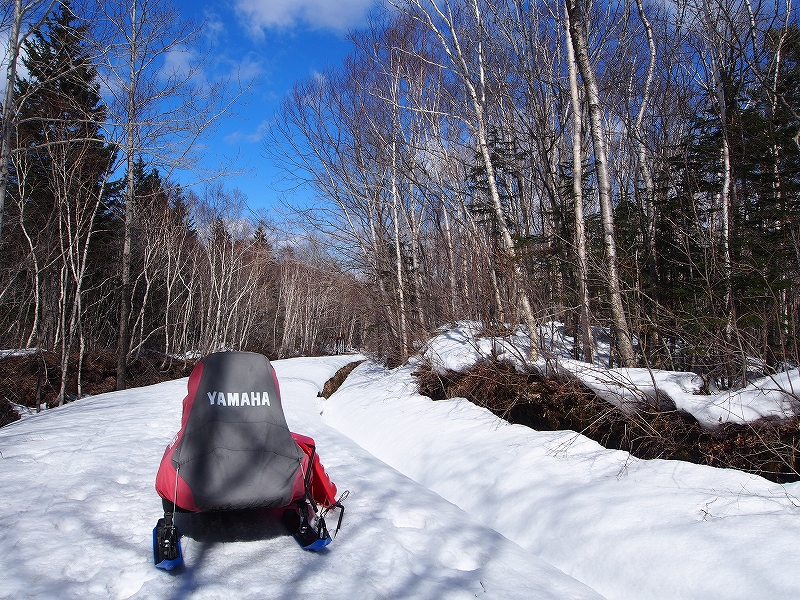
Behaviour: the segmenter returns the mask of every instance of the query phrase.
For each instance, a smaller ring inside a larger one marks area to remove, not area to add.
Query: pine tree
[[[800,128],[800,39],[796,25],[787,30],[766,36],[765,43],[782,34],[782,49],[778,72],[760,80],[745,72],[727,73],[722,79],[729,101],[724,127],[707,98],[673,163],[675,194],[667,197],[662,213],[669,222],[663,223],[658,237],[670,258],[660,266],[665,275],[660,293],[683,320],[684,339],[718,340],[718,347],[709,351],[710,362],[729,362],[735,353],[740,363],[745,363],[744,354],[763,357],[770,366],[794,356],[791,321],[796,299],[793,291],[798,278],[798,233],[795,224],[800,222],[800,146],[797,141]],[[737,347],[721,340],[728,309],[724,300],[724,274],[719,267],[722,250],[717,236],[722,167],[720,149],[724,130],[729,134],[732,209],[730,227],[731,281],[736,319]],[[726,376],[737,379],[747,366],[740,365]]]
[[[41,30],[36,32],[26,44],[23,62],[29,76],[18,83],[18,97],[24,99],[20,112],[18,131],[18,151],[24,148],[31,164],[36,165],[39,177],[46,180],[50,177],[52,154],[48,156],[48,146],[63,146],[62,152],[71,156],[70,166],[80,167],[80,183],[86,186],[86,192],[98,191],[114,158],[114,151],[104,138],[101,127],[106,118],[106,110],[100,95],[96,69],[85,45],[86,25],[76,25],[77,17],[73,14],[69,2],[63,2],[46,21]]]
[[[18,96],[21,100],[16,141],[13,180],[19,215],[18,226],[35,240],[30,252],[39,256],[38,265],[52,265],[32,274],[41,293],[36,294],[32,337],[41,345],[59,346],[62,354],[62,377],[66,377],[66,364],[76,335],[83,335],[81,325],[84,308],[91,303],[83,297],[86,289],[98,290],[111,273],[109,266],[113,263],[113,248],[97,243],[110,240],[96,237],[97,231],[111,231],[114,217],[108,202],[115,189],[109,182],[115,159],[115,150],[104,138],[102,126],[106,116],[97,81],[97,72],[85,43],[86,30],[66,2],[58,7],[26,44],[23,61],[29,75],[18,83]]]

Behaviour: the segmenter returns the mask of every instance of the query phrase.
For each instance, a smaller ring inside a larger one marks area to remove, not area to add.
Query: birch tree
[[[582,0],[567,0],[566,4],[568,13],[571,38],[579,73],[582,80],[588,108],[591,138],[594,152],[594,161],[597,179],[606,261],[608,298],[612,315],[612,328],[622,365],[628,367],[635,366],[636,361],[622,298],[618,269],[617,252],[614,230],[612,187],[608,163],[607,144],[603,124],[603,115],[599,90],[593,67],[591,63],[585,28],[586,22]]]
[[[565,33],[567,53],[570,97],[572,113],[572,193],[574,205],[574,241],[577,271],[576,275],[582,337],[583,360],[593,364],[594,342],[591,326],[591,313],[589,293],[589,274],[584,216],[582,130],[582,111],[578,85],[577,71],[570,27],[569,13],[565,9]]]
[[[103,63],[101,73],[112,96],[110,104],[110,126],[117,130],[118,144],[126,169],[125,208],[119,302],[117,356],[117,389],[125,389],[127,361],[131,348],[130,322],[131,306],[131,240],[135,209],[134,163],[143,156],[148,164],[164,169],[164,175],[168,180],[175,168],[191,169],[196,158],[193,150],[198,139],[226,113],[239,96],[236,92],[227,97],[223,95],[226,82],[212,83],[203,77],[204,55],[198,51],[202,26],[183,19],[168,0],[112,0],[102,5],[104,28],[98,37]]]
[[[438,39],[446,56],[450,67],[457,76],[465,91],[464,121],[474,135],[478,153],[485,171],[489,200],[498,232],[500,247],[505,259],[511,266],[514,288],[519,312],[528,330],[530,338],[529,360],[536,361],[539,356],[539,344],[538,325],[526,287],[524,273],[507,220],[498,188],[489,140],[489,125],[487,81],[490,76],[486,69],[485,41],[486,33],[479,0],[470,0],[466,6],[455,7],[449,0],[425,2],[416,0],[401,3],[389,2],[402,10],[428,30]],[[473,36],[468,42],[464,37],[469,31]],[[465,42],[471,44],[468,49]]]
[[[0,240],[2,240],[2,226],[11,157],[11,139],[17,122],[18,100],[15,96],[17,84],[20,53],[29,36],[40,28],[55,4],[57,0],[13,0],[13,11],[3,23],[3,30],[8,31],[8,44],[5,58],[6,72],[2,111],[2,121],[0,125]]]
[[[60,281],[57,334],[53,341],[61,346],[61,385],[58,396],[59,404],[64,402],[70,355],[77,335],[80,346],[79,363],[85,348],[82,325],[84,287],[92,259],[90,249],[100,218],[107,218],[105,203],[114,162],[114,151],[103,138],[101,129],[106,115],[100,96],[96,70],[88,53],[85,25],[79,25],[68,7],[62,5],[61,11],[47,18],[43,27],[26,42],[24,63],[29,75],[17,85],[26,102],[21,109],[17,135],[21,147],[17,151],[31,166],[36,165],[35,173],[16,172],[21,210],[36,194],[38,202],[51,202],[56,216]],[[38,306],[31,336],[38,334]],[[24,181],[26,177],[38,178],[38,185],[30,186]],[[25,223],[20,221],[35,255],[37,249],[32,245]],[[36,261],[37,291],[39,268]],[[18,163],[24,170],[23,160]],[[78,390],[80,394],[80,372]]]

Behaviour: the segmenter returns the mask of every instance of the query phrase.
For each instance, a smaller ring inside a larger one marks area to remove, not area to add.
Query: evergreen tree
[[[17,227],[34,239],[32,254],[37,254],[42,270],[32,274],[42,290],[37,307],[31,314],[41,315],[36,333],[38,343],[53,346],[60,342],[63,353],[69,350],[75,330],[64,324],[71,318],[80,322],[82,308],[91,303],[80,298],[86,289],[99,290],[112,273],[114,251],[110,235],[96,236],[98,232],[112,232],[114,216],[109,204],[116,187],[108,182],[115,160],[115,150],[105,139],[102,127],[107,114],[99,92],[97,73],[85,41],[86,26],[79,23],[68,2],[60,4],[26,43],[23,61],[29,75],[19,81],[17,92],[21,102],[15,148],[11,189],[19,211]],[[61,274],[68,273],[68,282]]]
[[[41,179],[48,180],[52,157],[47,156],[48,146],[62,146],[66,148],[63,152],[71,156],[70,166],[80,163],[81,183],[89,190],[98,191],[114,158],[114,151],[105,139],[101,128],[106,118],[106,110],[99,92],[96,68],[92,62],[85,43],[86,25],[76,25],[77,18],[72,12],[69,2],[63,2],[26,44],[23,62],[29,76],[18,83],[18,96],[24,100],[19,113],[18,140],[18,151],[24,151],[31,157],[30,164],[35,165]],[[40,191],[49,187],[40,182]]]
[[[19,113],[14,181],[24,180],[24,186],[18,188],[32,221],[43,222],[42,215],[51,213],[57,200],[58,179],[55,170],[66,168],[73,188],[69,193],[74,197],[96,196],[103,190],[105,203],[102,217],[110,218],[109,201],[116,188],[106,183],[108,172],[114,161],[115,152],[103,137],[102,125],[107,115],[99,91],[97,72],[83,40],[86,33],[86,25],[76,25],[77,17],[72,13],[69,2],[60,5],[26,44],[23,62],[29,77],[18,81],[18,96],[24,100]],[[62,165],[55,165],[53,160],[62,160]]]
[[[772,73],[761,79],[728,73],[723,78],[727,98],[731,98],[724,129],[708,98],[673,163],[674,194],[665,194],[659,238],[664,278],[660,293],[676,315],[681,315],[684,339],[716,339],[720,342],[711,361],[727,361],[721,354],[743,353],[763,357],[772,364],[789,354],[794,343],[790,323],[796,300],[792,295],[798,278],[798,232],[795,224],[800,222],[800,147],[797,142],[800,125],[800,37],[796,26],[791,27],[783,38],[777,77]],[[737,348],[724,347],[721,331],[725,324],[724,277],[719,261],[722,251],[718,237],[722,164],[721,147],[723,131],[728,131],[732,179],[731,196],[730,248],[732,261],[732,283],[738,336]],[[766,44],[772,43],[772,36],[766,36]]]

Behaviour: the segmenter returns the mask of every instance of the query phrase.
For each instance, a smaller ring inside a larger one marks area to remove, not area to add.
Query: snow
[[[152,565],[151,530],[161,513],[161,503],[154,490],[154,479],[163,450],[179,427],[181,401],[186,392],[187,379],[88,398],[26,418],[0,430],[0,582],[1,598],[348,598],[474,598],[597,599],[600,595],[517,545],[426,488],[405,477],[323,422],[317,395],[326,380],[352,357],[276,361],[287,419],[292,429],[314,437],[329,474],[341,490],[350,489],[343,529],[328,549],[316,555],[302,550],[271,514],[179,515],[178,526],[193,533],[182,538],[186,568],[176,575],[160,571]]]
[[[660,395],[671,399],[677,408],[692,414],[702,426],[711,429],[723,423],[744,424],[763,418],[790,419],[796,414],[798,405],[796,393],[800,390],[800,375],[797,370],[758,379],[738,390],[716,392],[711,394],[699,394],[702,379],[694,373],[677,372],[652,369],[604,369],[567,359],[561,359],[558,365],[559,371],[572,373],[600,396],[614,404],[654,399]]]
[[[13,356],[27,356],[38,353],[40,349],[34,348],[28,348],[26,349],[0,349],[0,359],[1,359]]]
[[[30,416],[0,430],[0,598],[376,598],[691,599],[800,598],[800,578],[795,551],[800,534],[800,484],[776,485],[754,475],[674,461],[639,460],[622,451],[610,451],[574,431],[541,432],[505,422],[462,398],[435,402],[417,394],[412,364],[390,371],[367,360],[328,401],[317,396],[325,381],[355,357],[343,356],[275,361],[289,428],[313,437],[328,472],[341,491],[350,490],[342,532],[324,552],[306,553],[286,534],[272,511],[177,516],[186,562],[185,569],[169,574],[152,566],[151,531],[162,510],[153,483],[162,453],[178,428],[187,379],[87,398]],[[464,330],[430,344],[444,364],[465,367],[486,351],[518,357],[519,339],[471,342]],[[656,383],[672,397],[693,396],[690,378],[655,372]],[[616,371],[646,391],[651,374]],[[728,408],[754,406],[744,389]],[[787,375],[776,387],[795,383]],[[753,393],[770,397],[774,389]]]
[[[358,367],[324,406],[323,418],[378,458],[458,506],[504,536],[606,596],[614,599],[800,598],[800,578],[795,551],[800,532],[800,484],[779,485],[746,473],[674,461],[633,459],[627,452],[608,450],[574,431],[541,432],[505,422],[462,398],[435,402],[416,394],[412,366],[389,371],[367,364]]]
[[[617,406],[656,401],[658,397],[671,400],[677,408],[692,414],[702,426],[711,429],[725,423],[743,424],[763,418],[783,420],[793,418],[800,410],[800,372],[796,369],[757,379],[738,390],[701,394],[702,379],[693,373],[640,368],[605,368],[601,364],[607,364],[609,348],[602,330],[596,331],[597,347],[597,359],[593,365],[571,359],[572,339],[564,335],[564,324],[554,322],[540,327],[540,336],[546,350],[535,366],[544,372],[554,372],[577,379],[605,400]],[[447,370],[462,372],[482,358],[495,356],[500,360],[509,360],[522,369],[530,343],[521,327],[505,337],[477,337],[481,326],[475,323],[463,322],[456,327],[443,331],[427,344],[422,356],[439,372]]]

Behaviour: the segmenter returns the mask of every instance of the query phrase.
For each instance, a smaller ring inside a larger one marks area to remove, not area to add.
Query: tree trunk
[[[126,145],[127,171],[125,213],[120,298],[120,308],[117,347],[117,373],[116,390],[126,389],[127,360],[130,342],[131,284],[131,250],[135,195],[134,166],[136,149],[135,126],[137,62],[138,44],[137,35],[138,31],[137,0],[133,0],[131,7],[131,35],[128,58],[130,62],[129,67],[127,118],[126,129]]]
[[[648,254],[648,268],[653,289],[657,290],[656,252],[655,233],[654,183],[651,169],[648,161],[645,142],[642,132],[642,124],[650,101],[656,58],[656,49],[651,25],[645,13],[642,0],[636,0],[638,12],[645,29],[649,50],[649,61],[642,101],[633,128],[633,132],[637,147],[637,154],[640,177],[644,188],[644,210],[646,221],[645,231]]]
[[[608,298],[612,315],[612,326],[621,363],[626,367],[634,367],[636,362],[621,295],[614,229],[613,210],[610,175],[608,168],[607,148],[603,128],[598,85],[590,62],[589,51],[583,27],[583,19],[580,0],[567,0],[570,30],[574,52],[588,102],[590,129],[593,145],[605,249],[606,255]]]
[[[399,219],[399,193],[397,185],[396,156],[396,142],[392,141],[392,162],[390,176],[392,203],[392,212],[394,228],[395,265],[397,281],[397,291],[399,310],[399,328],[401,347],[401,357],[403,362],[406,361],[409,345],[406,317],[405,292],[405,287],[403,269],[403,261],[400,242]]]
[[[659,278],[657,264],[655,192],[655,186],[652,174],[652,169],[649,163],[642,128],[644,117],[650,102],[656,59],[656,48],[651,24],[645,13],[642,0],[636,0],[637,7],[640,18],[645,28],[649,51],[649,57],[648,68],[641,103],[633,128],[633,132],[637,147],[638,166],[643,188],[643,202],[645,222],[644,233],[645,243],[647,247],[647,266],[650,279],[650,297],[652,301],[652,311],[654,318],[648,319],[654,324],[652,332],[652,347],[657,348],[661,346],[657,315],[660,306],[659,293]],[[642,354],[647,357],[647,348],[643,347]]]
[[[565,30],[566,38],[570,96],[573,116],[573,146],[572,151],[573,163],[572,188],[574,203],[574,216],[577,290],[579,306],[579,322],[581,326],[581,335],[584,361],[591,364],[594,360],[594,342],[591,327],[591,313],[588,280],[588,264],[583,206],[582,133],[582,114],[578,86],[576,66],[569,24],[569,16],[567,12],[567,21]]]
[[[0,240],[2,240],[3,217],[11,159],[11,139],[16,123],[17,111],[15,93],[19,55],[23,43],[30,32],[39,28],[54,5],[56,0],[50,0],[43,12],[41,18],[37,24],[30,24],[27,34],[21,35],[22,25],[27,16],[39,6],[45,6],[43,2],[36,0],[24,6],[23,0],[14,0],[14,14],[8,40],[6,80],[2,109],[2,122],[0,126]]]
[[[450,297],[450,311],[449,320],[455,320],[457,311],[457,286],[456,275],[455,254],[449,216],[448,215],[448,208],[443,202],[441,207],[444,223],[445,237],[445,241],[447,249],[447,254],[449,271]]]
[[[448,11],[446,16],[436,2],[424,3],[420,0],[413,0],[413,3],[425,18],[426,26],[437,37],[461,79],[468,97],[469,107],[474,115],[466,123],[472,130],[476,137],[476,144],[487,179],[490,205],[498,230],[502,252],[511,269],[510,275],[514,278],[517,306],[523,322],[527,327],[530,339],[529,361],[536,362],[539,357],[539,346],[538,323],[534,315],[529,297],[524,285],[524,271],[520,263],[506,219],[496,181],[496,175],[489,145],[485,109],[487,103],[485,95],[486,78],[483,43],[479,40],[474,51],[477,72],[473,73],[467,62],[467,57],[462,48],[460,35],[456,28],[449,0],[444,1]],[[476,26],[482,31],[481,15],[478,0],[472,0],[470,6],[474,14]],[[434,11],[446,25],[450,40],[434,22],[430,11]]]

